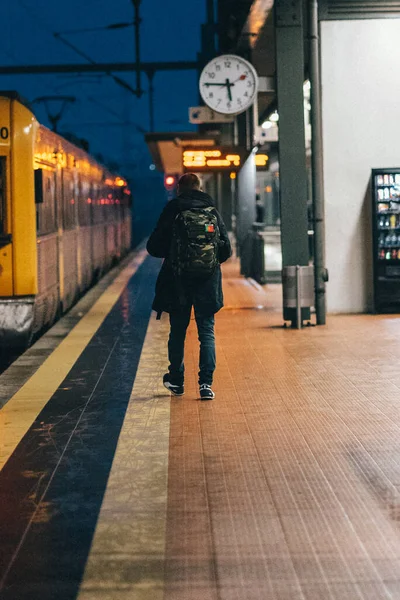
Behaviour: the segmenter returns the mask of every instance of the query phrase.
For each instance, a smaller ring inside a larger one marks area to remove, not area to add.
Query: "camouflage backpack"
[[[173,227],[170,260],[175,274],[198,277],[211,275],[218,264],[219,229],[217,217],[212,206],[204,208],[191,208],[179,212],[175,219]]]

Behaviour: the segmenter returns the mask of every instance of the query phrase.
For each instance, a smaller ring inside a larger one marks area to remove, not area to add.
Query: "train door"
[[[89,287],[92,279],[93,264],[92,263],[92,248],[91,213],[91,188],[87,179],[80,175],[78,183],[78,192],[77,196],[78,208],[78,251],[79,273],[79,284],[81,293]]]
[[[12,239],[11,230],[11,209],[9,195],[9,191],[7,183],[10,180],[9,173],[8,157],[0,155],[0,248],[1,252],[0,259],[0,296],[8,297],[13,295],[12,259],[12,248],[11,243]]]
[[[62,216],[63,220],[62,239],[62,251],[61,256],[64,285],[63,302],[63,309],[66,310],[72,305],[78,293],[78,252],[76,212],[76,190],[74,173],[65,167],[62,171]]]
[[[59,302],[59,260],[57,218],[56,181],[56,172],[53,168],[46,165],[41,165],[35,171],[36,230],[37,238],[37,262],[38,284],[38,296],[36,300],[35,319],[34,330],[37,331],[54,320]]]

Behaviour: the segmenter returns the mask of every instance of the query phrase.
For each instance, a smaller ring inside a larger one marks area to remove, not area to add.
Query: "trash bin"
[[[295,321],[297,328],[301,328],[304,315],[303,309],[310,309],[314,304],[314,266],[297,266],[285,266],[282,270],[283,308],[295,309]],[[294,319],[291,320],[293,324]]]

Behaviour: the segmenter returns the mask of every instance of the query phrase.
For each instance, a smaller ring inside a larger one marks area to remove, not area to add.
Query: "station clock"
[[[251,106],[256,98],[258,86],[258,78],[257,73],[253,66],[247,60],[235,55],[222,55],[211,60],[204,68],[201,74],[199,82],[200,93],[205,104],[218,113],[234,115],[242,113]]]

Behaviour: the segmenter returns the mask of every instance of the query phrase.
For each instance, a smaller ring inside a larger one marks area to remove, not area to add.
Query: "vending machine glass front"
[[[384,313],[395,312],[400,312],[400,168],[396,169],[373,169],[372,174],[373,227],[374,251],[374,289],[375,311]]]

